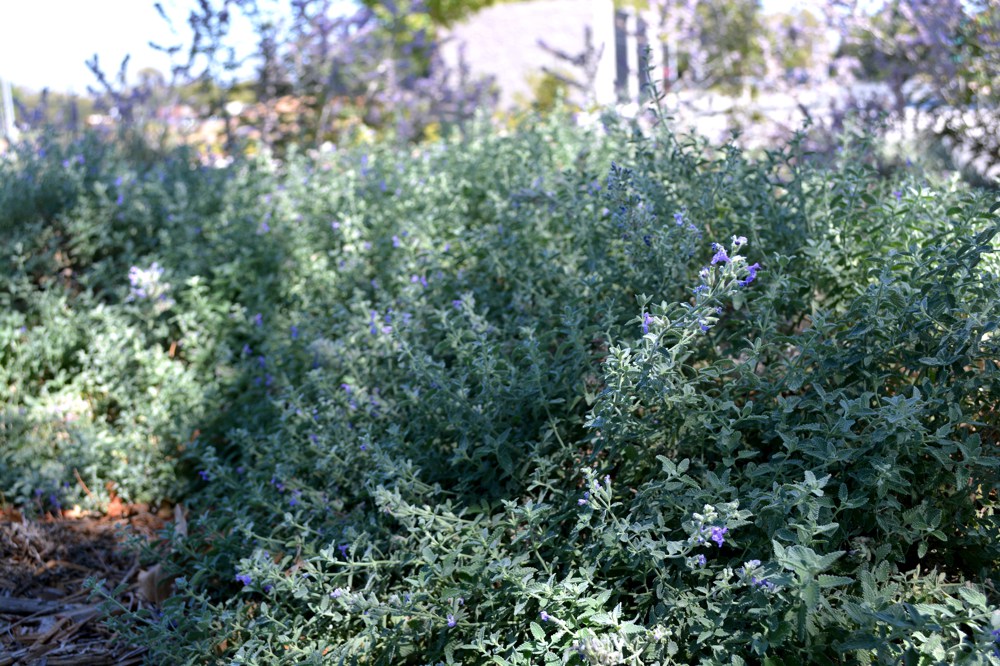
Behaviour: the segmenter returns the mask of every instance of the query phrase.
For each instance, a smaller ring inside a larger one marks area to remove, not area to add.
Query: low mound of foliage
[[[754,160],[732,147],[718,149],[662,131],[649,138],[611,120],[598,130],[569,129],[555,116],[504,136],[483,127],[428,147],[238,161],[226,169],[195,169],[184,154],[145,164],[98,144],[27,146],[0,168],[0,232],[5,250],[0,335],[3,406],[0,487],[8,498],[44,511],[66,504],[184,496],[191,509],[187,530],[155,553],[177,592],[156,611],[125,612],[112,619],[126,640],[149,646],[152,664],[670,664],[999,663],[1000,461],[1000,268],[993,251],[1000,222],[991,195],[904,172],[885,180],[867,163],[864,143],[848,142],[831,170],[811,166],[795,143]]]

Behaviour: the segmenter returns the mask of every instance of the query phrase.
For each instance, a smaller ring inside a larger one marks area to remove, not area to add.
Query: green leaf
[[[632,622],[625,622],[620,625],[619,630],[627,635],[632,634],[644,633],[647,631],[645,627],[636,624]]]
[[[612,625],[617,622],[608,613],[604,612],[600,612],[593,615],[588,619],[592,622],[601,625]]]
[[[836,576],[821,574],[816,578],[820,588],[839,587],[837,586],[848,585],[855,583],[853,578],[842,576]]]
[[[987,607],[987,597],[980,591],[964,585],[958,588],[958,594],[968,603],[976,608],[983,609]]]
[[[545,632],[537,622],[531,622],[529,626],[531,632],[535,640],[539,642],[544,642],[546,637]]]

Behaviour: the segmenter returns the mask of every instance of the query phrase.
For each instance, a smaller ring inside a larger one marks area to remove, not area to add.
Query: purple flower
[[[649,325],[651,321],[651,317],[648,312],[643,314],[642,327],[643,335],[649,334]]]
[[[544,610],[540,612],[540,619],[544,622],[548,622],[551,618],[551,616]]]
[[[394,235],[392,237],[392,246],[395,248],[399,248],[401,244],[401,242],[398,236]]]
[[[897,202],[901,201],[902,195],[903,194],[901,190],[895,190],[893,193],[894,197],[895,197]]]
[[[455,627],[457,623],[456,619],[455,619],[454,615],[450,614],[447,617],[447,626],[450,627]]]
[[[676,224],[679,226],[683,225],[684,220],[683,217],[683,213],[681,212],[675,212],[673,215]]]
[[[331,228],[336,231],[340,228],[341,224],[337,221],[333,221],[332,223],[331,221]]]
[[[299,335],[299,331],[297,327],[298,326],[292,325],[290,329],[291,339],[295,340],[298,339]]]
[[[741,286],[746,286],[753,282],[760,267],[759,263],[755,263],[747,267],[748,275],[745,279],[738,282]]]
[[[337,598],[341,596],[342,592],[341,588],[336,588],[335,590],[330,593],[330,597],[333,598]]]
[[[714,542],[721,548],[724,543],[724,535],[728,532],[728,528],[723,526],[713,526],[711,529],[710,539]]]
[[[748,243],[746,236],[732,236],[732,239],[734,246],[739,247]]]
[[[241,582],[245,586],[249,586],[252,582],[252,577],[248,574],[237,574],[235,578],[236,581]]]
[[[257,233],[259,235],[268,233],[270,230],[270,225],[265,221],[261,223]]]
[[[458,299],[456,299],[451,301],[453,307],[457,309],[461,309],[463,304],[462,300]]]
[[[337,547],[341,554],[345,559],[348,557],[347,552],[350,546],[349,544],[344,544]]]
[[[712,248],[715,252],[715,254],[709,263],[713,265],[717,263],[726,263],[730,261],[730,259],[727,254],[725,248],[719,244],[713,243]]]
[[[260,327],[258,326],[262,326],[263,321],[261,313],[257,313],[254,317],[254,325]]]
[[[202,470],[198,472],[198,474],[201,479],[206,482],[211,480],[211,476],[209,472],[205,470]]]

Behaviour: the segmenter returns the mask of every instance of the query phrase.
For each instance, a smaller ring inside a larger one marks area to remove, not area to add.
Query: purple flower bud
[[[455,618],[454,615],[450,614],[447,617],[447,625],[448,627],[452,627],[456,626],[457,623]]]
[[[241,582],[245,586],[249,586],[252,582],[252,577],[248,574],[237,574],[235,578],[236,581]]]

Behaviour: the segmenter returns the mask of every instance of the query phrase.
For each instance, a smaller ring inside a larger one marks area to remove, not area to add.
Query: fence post
[[[0,135],[10,143],[13,143],[17,138],[18,133],[15,123],[14,109],[12,95],[12,87],[9,79],[0,79],[0,98],[2,98],[0,106]]]

